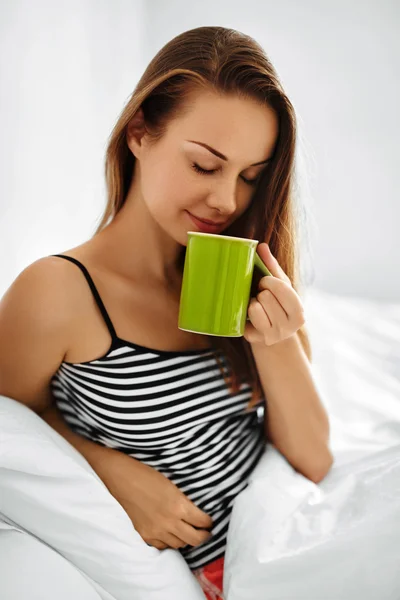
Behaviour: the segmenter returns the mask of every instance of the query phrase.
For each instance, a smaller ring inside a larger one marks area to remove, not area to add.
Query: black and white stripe
[[[250,385],[243,383],[238,393],[231,394],[219,369],[214,350],[170,352],[152,350],[114,337],[110,350],[102,358],[82,363],[63,362],[52,380],[52,389],[57,404],[65,419],[74,431],[100,444],[117,449],[157,469],[170,479],[200,508],[213,518],[214,523],[210,540],[197,547],[187,546],[179,550],[193,571],[224,555],[228,525],[234,499],[247,485],[248,478],[265,449],[262,421],[256,408],[245,410],[251,395]],[[226,365],[224,355],[218,352],[219,359]]]

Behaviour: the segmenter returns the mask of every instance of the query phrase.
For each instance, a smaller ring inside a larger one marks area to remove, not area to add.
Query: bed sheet
[[[400,600],[400,303],[387,303],[360,298],[345,297],[313,289],[308,291],[304,303],[313,354],[312,368],[317,387],[329,415],[331,427],[331,447],[335,461],[329,474],[317,485],[296,472],[274,447],[269,446],[250,479],[250,484],[235,500],[228,535],[224,589],[228,600],[396,600]]]

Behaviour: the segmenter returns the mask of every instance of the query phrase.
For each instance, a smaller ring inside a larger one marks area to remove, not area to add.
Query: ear
[[[126,133],[126,138],[127,144],[133,154],[137,158],[139,158],[143,145],[143,141],[142,138],[147,131],[144,116],[143,110],[140,106],[139,108],[133,117],[129,122],[127,126]]]

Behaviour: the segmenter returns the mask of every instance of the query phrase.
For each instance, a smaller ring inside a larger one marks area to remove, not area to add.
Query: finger
[[[150,539],[146,541],[146,543],[148,546],[152,546],[160,550],[165,549],[168,547],[167,544],[166,544],[160,540],[156,539]]]
[[[289,320],[296,318],[296,315],[302,314],[305,311],[300,297],[294,289],[285,282],[272,277],[265,277],[260,280],[259,285],[260,294],[264,290],[270,290],[285,312]]]
[[[290,279],[289,278],[284,271],[277,260],[273,255],[267,243],[263,242],[257,246],[257,252],[262,260],[266,265],[272,274],[274,276],[282,280],[286,281],[290,283]]]
[[[210,532],[204,529],[196,529],[189,524],[182,520],[177,523],[175,532],[178,537],[186,541],[186,543],[192,546],[196,546],[201,544],[210,538],[212,535]]]
[[[184,513],[182,516],[182,520],[188,523],[194,527],[198,527],[202,529],[208,529],[213,526],[213,522],[212,518],[198,507],[191,501],[188,498],[188,502],[184,509]]]
[[[263,334],[266,333],[272,329],[272,323],[269,318],[269,316],[266,312],[261,304],[254,297],[250,303],[248,310],[248,315],[251,322],[255,329]]]
[[[270,290],[264,290],[257,295],[257,299],[267,316],[272,327],[277,326],[280,322],[282,326],[288,322],[288,316],[276,298]]]
[[[168,547],[177,549],[183,547],[187,545],[187,542],[171,533],[167,533],[163,536],[163,540],[168,546]]]

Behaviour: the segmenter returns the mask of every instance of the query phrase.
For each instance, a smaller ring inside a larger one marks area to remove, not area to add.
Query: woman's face
[[[268,159],[272,156],[278,133],[278,119],[273,110],[252,100],[228,96],[219,96],[214,93],[204,91],[191,97],[190,110],[185,115],[170,122],[166,134],[155,145],[147,144],[147,134],[140,139],[128,138],[129,145],[136,158],[134,184],[139,186],[141,196],[154,220],[164,231],[182,245],[187,245],[187,232],[199,230],[189,215],[222,223],[217,233],[221,233],[245,212],[251,201],[257,179],[268,163]]]

